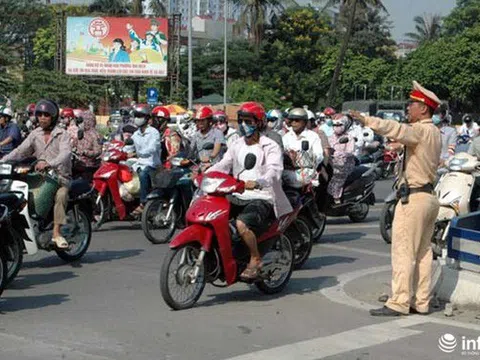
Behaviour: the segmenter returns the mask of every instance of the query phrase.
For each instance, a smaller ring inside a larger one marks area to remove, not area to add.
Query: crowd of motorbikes
[[[152,174],[152,190],[141,216],[134,216],[131,211],[139,205],[140,181],[132,167],[136,159],[131,155],[135,150],[131,139],[111,139],[104,143],[99,167],[91,170],[91,180],[75,174],[83,174],[82,170],[75,171],[70,191],[66,225],[62,227],[62,234],[70,245],[67,249],[58,249],[50,242],[53,222],[53,199],[59,184],[55,168],[41,174],[34,171],[35,159],[14,163],[0,163],[0,239],[3,251],[0,251],[0,293],[14,279],[21,267],[24,255],[32,255],[40,250],[53,251],[66,262],[80,259],[88,249],[93,231],[97,230],[109,221],[140,221],[145,237],[153,244],[169,243],[170,249],[162,265],[160,282],[162,295],[167,304],[174,309],[189,308],[198,300],[207,282],[215,286],[228,286],[238,281],[249,260],[249,251],[237,232],[234,222],[230,217],[230,205],[226,196],[244,191],[244,182],[231,176],[216,172],[204,172],[199,164],[186,165],[181,154],[170,160],[171,168],[161,169]],[[268,230],[257,240],[263,263],[261,276],[253,282],[262,292],[270,294],[281,291],[287,284],[293,270],[301,268],[308,259],[314,242],[319,240],[324,231],[327,217],[348,216],[352,222],[360,222],[368,216],[370,206],[375,204],[374,186],[376,180],[397,174],[402,154],[387,143],[379,143],[357,159],[357,165],[345,182],[341,201],[336,203],[326,191],[332,174],[327,165],[322,163],[317,183],[306,186],[300,190],[285,188],[285,192],[293,207],[293,211],[268,223]],[[450,220],[455,216],[471,211],[474,204],[470,201],[475,178],[472,174],[480,164],[474,157],[461,153],[447,162],[436,186],[441,206],[433,241],[435,254],[441,254]],[[380,230],[386,242],[390,242],[391,232],[396,197],[393,193],[386,200],[380,219]],[[245,158],[245,169],[253,169],[257,160],[252,153]],[[213,149],[213,144],[205,144],[205,150]]]

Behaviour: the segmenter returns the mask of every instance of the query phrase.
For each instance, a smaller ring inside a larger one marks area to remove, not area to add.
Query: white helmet
[[[0,111],[0,115],[4,115],[10,118],[11,119],[13,117],[13,113],[12,109],[8,107],[5,107]]]
[[[267,112],[266,116],[267,126],[274,131],[281,130],[283,123],[283,115],[281,111],[276,109],[274,109]]]
[[[306,110],[307,112],[308,120],[315,120],[315,117],[314,113],[310,110]]]

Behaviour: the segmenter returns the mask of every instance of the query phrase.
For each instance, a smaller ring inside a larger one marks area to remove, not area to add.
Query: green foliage
[[[126,0],[95,0],[89,7],[89,12],[95,13],[113,16],[118,15],[128,15],[130,8],[130,3]]]
[[[457,5],[450,14],[444,20],[444,30],[447,35],[455,35],[459,34],[465,30],[477,26],[480,22],[480,0],[457,0]]]
[[[417,16],[414,18],[415,28],[415,32],[411,32],[406,34],[405,35],[409,38],[415,43],[420,44],[429,41],[433,41],[439,38],[441,33],[442,23],[442,19],[440,15],[436,14],[425,14],[422,16]]]
[[[28,103],[35,102],[42,98],[49,98],[58,102],[61,106],[82,107],[87,106],[91,102],[97,102],[99,98],[104,94],[101,86],[94,84],[90,81],[86,82],[79,79],[52,71],[40,69],[35,69],[26,72],[21,92],[23,102]]]
[[[229,97],[235,102],[257,101],[262,103],[266,109],[281,108],[290,107],[292,104],[281,100],[281,96],[278,91],[266,87],[258,82],[250,80],[234,80],[229,84],[228,91]]]

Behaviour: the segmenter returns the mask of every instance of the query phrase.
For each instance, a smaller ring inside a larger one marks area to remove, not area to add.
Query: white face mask
[[[134,122],[136,126],[141,127],[146,124],[146,119],[144,118],[134,118]]]
[[[227,124],[225,123],[219,123],[217,126],[217,127],[221,132],[225,132],[227,129]]]

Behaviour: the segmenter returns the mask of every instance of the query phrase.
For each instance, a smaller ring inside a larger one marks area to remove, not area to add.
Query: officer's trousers
[[[431,241],[439,208],[439,202],[435,196],[427,193],[415,193],[410,195],[408,204],[402,204],[400,200],[396,207],[392,229],[392,296],[386,303],[386,307],[408,315],[410,306],[421,312],[428,312],[431,297],[432,257]]]

